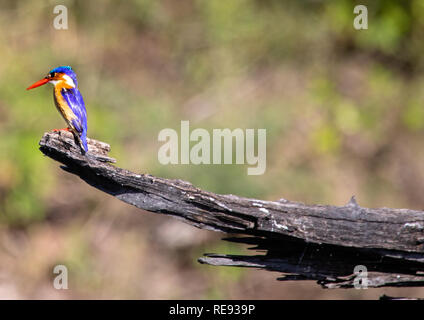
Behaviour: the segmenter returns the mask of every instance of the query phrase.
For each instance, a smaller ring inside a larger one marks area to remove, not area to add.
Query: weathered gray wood
[[[107,157],[111,147],[104,143],[89,139],[89,152],[83,156],[70,133],[63,131],[45,133],[40,142],[40,150],[46,155],[62,163],[65,170],[79,176],[89,184],[127,203],[148,211],[172,215],[196,227],[217,231],[254,236],[251,243],[258,245],[262,239],[272,239],[271,243],[292,248],[291,256],[299,255],[299,260],[286,259],[289,252],[271,250],[269,246],[260,249],[268,250],[268,255],[262,257],[262,264],[253,263],[250,257],[211,256],[200,259],[202,263],[221,265],[230,265],[235,264],[284,272],[303,278],[319,280],[322,285],[346,287],[351,286],[353,280],[346,280],[342,277],[352,275],[354,265],[361,264],[361,259],[345,259],[364,252],[380,263],[372,262],[387,271],[387,266],[383,260],[395,265],[407,262],[412,269],[399,268],[399,272],[408,273],[409,279],[402,276],[379,281],[372,282],[374,286],[387,285],[404,285],[413,280],[413,285],[423,285],[423,278],[414,276],[424,262],[424,212],[415,210],[382,208],[374,209],[360,207],[353,197],[345,206],[311,205],[281,199],[277,201],[268,201],[246,198],[233,195],[220,195],[198,189],[189,182],[159,178],[146,174],[137,174],[110,164],[114,159]],[[321,255],[303,252],[309,248],[317,249],[326,247],[329,258],[324,261]],[[332,254],[339,254],[340,259],[332,262],[340,265],[330,265]],[[278,252],[279,256],[272,261],[267,256],[273,252]],[[397,271],[396,266],[388,271],[392,273]],[[370,267],[378,273],[379,268]],[[280,268],[275,267],[275,263],[280,264]],[[349,260],[349,264],[342,262]]]

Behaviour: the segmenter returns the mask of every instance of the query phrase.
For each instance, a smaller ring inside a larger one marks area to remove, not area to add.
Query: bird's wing
[[[81,94],[78,89],[62,89],[61,93],[68,105],[77,118],[71,121],[77,131],[80,133],[87,131],[87,115],[85,106],[84,101]]]

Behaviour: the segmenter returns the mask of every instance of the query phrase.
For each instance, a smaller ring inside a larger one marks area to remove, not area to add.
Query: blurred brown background
[[[280,274],[263,271],[202,266],[195,260],[205,252],[246,253],[246,247],[221,241],[222,234],[196,229],[172,218],[143,212],[91,188],[79,179],[60,170],[58,164],[38,152],[38,142],[45,131],[65,126],[54,106],[50,87],[26,92],[25,88],[56,66],[71,65],[78,74],[79,85],[88,109],[89,137],[110,143],[119,166],[138,172],[186,180],[205,190],[273,200],[283,198],[304,202],[343,205],[355,194],[361,206],[424,209],[424,171],[424,68],[424,3],[420,1],[361,1],[368,9],[368,30],[354,30],[353,25],[355,1],[205,0],[153,1],[25,1],[3,0],[0,8],[0,298],[15,299],[29,298],[196,299],[348,299],[377,298],[383,294],[399,296],[424,296],[424,289],[323,290],[313,282],[280,282],[275,280]],[[263,176],[247,176],[247,165],[160,165],[157,159],[159,131],[165,128],[179,129],[181,120],[189,120],[191,128],[267,128],[267,170]],[[59,264],[67,265],[69,272],[69,290],[55,290],[53,268]],[[68,30],[55,30],[53,8],[60,4],[68,8]]]

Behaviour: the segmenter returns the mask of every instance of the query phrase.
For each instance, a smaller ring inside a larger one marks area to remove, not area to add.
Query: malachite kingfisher
[[[68,125],[68,128],[62,129],[72,132],[79,143],[84,153],[88,152],[87,137],[87,114],[83,98],[78,88],[77,78],[75,73],[70,66],[61,66],[50,71],[47,76],[31,85],[26,89],[28,90],[50,83],[54,85],[54,99],[56,107],[61,114]],[[56,128],[54,131],[58,131]]]

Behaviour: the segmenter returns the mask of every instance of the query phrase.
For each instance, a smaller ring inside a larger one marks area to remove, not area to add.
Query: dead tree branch
[[[285,273],[279,280],[316,280],[325,288],[352,288],[356,277],[353,271],[356,265],[365,265],[368,271],[368,287],[395,286],[424,286],[424,212],[406,209],[377,208],[372,209],[359,206],[353,197],[347,205],[341,207],[325,205],[308,205],[283,199],[276,201],[266,201],[230,195],[220,195],[198,189],[189,182],[159,178],[146,174],[137,174],[110,164],[116,161],[107,155],[111,148],[105,143],[89,139],[89,153],[82,155],[71,134],[63,131],[45,133],[40,142],[40,151],[63,164],[62,169],[78,176],[92,186],[138,208],[152,212],[170,215],[199,228],[246,236],[239,238],[229,238],[225,240],[252,245],[252,250],[261,251],[265,254],[249,256],[206,254],[199,262],[212,265],[260,268]]]

